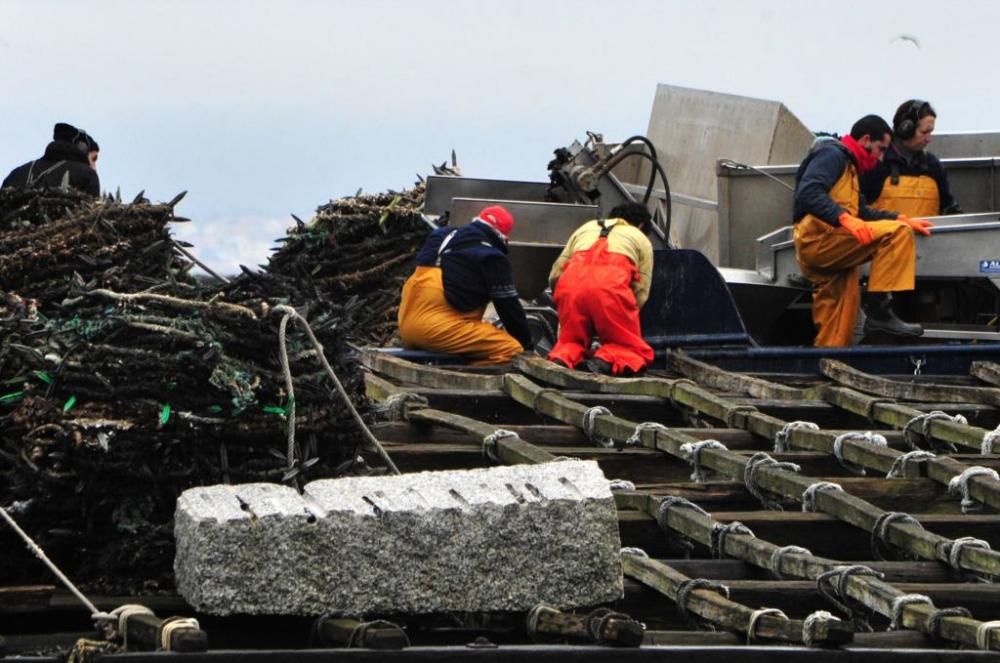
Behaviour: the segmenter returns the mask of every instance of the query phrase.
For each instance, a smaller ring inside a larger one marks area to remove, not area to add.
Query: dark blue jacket
[[[838,217],[846,210],[835,203],[830,196],[829,192],[845,172],[849,164],[854,163],[854,158],[849,149],[839,142],[827,141],[815,145],[801,164],[796,174],[796,186],[794,194],[794,204],[793,217],[795,224],[810,213],[832,226],[840,226]],[[864,220],[896,219],[896,213],[876,210],[867,205],[864,197],[859,194],[859,217]]]
[[[461,312],[473,311],[492,301],[504,327],[527,351],[533,347],[525,314],[514,285],[511,263],[507,255],[507,244],[488,226],[478,221],[454,229],[449,227],[439,228],[432,232],[416,256],[417,266],[441,266],[445,298],[452,307]],[[441,244],[454,233],[443,252],[439,253]]]
[[[73,143],[59,140],[50,142],[42,157],[22,165],[11,171],[3,181],[0,187],[31,188],[35,187],[58,188],[68,172],[68,186],[96,197],[100,195],[100,186],[98,174],[90,167],[86,153],[76,148]]]
[[[939,214],[962,213],[951,192],[948,177],[939,159],[931,153],[924,151],[915,154],[911,162],[893,145],[886,153],[882,162],[873,170],[861,177],[861,189],[867,201],[876,202],[880,196],[886,180],[894,176],[917,176],[926,175],[934,179],[937,184],[940,201]]]

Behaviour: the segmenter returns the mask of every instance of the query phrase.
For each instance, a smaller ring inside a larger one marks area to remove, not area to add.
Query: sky
[[[176,212],[193,220],[174,229],[203,261],[224,274],[262,263],[295,214],[306,220],[326,201],[356,193],[404,189],[455,151],[465,176],[544,181],[552,150],[596,131],[613,141],[646,131],[657,84],[670,84],[781,101],[812,130],[846,131],[859,116],[872,112],[888,117],[907,98],[929,99],[938,111],[937,132],[997,130],[1000,89],[993,80],[992,49],[1000,19],[1000,3],[987,0],[924,1],[692,0],[378,0],[358,1],[172,0],[0,0],[0,172],[40,156],[56,122],[66,121],[88,130],[99,142],[101,187],[130,199],[143,189],[152,200],[168,200],[184,189],[189,193]]]

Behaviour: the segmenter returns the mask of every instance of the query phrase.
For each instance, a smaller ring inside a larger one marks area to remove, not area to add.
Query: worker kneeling
[[[417,268],[404,285],[398,317],[401,338],[405,348],[460,354],[481,365],[505,363],[519,353],[533,348],[529,327],[514,285],[511,264],[507,255],[507,241],[514,224],[513,216],[503,206],[491,206],[482,210],[472,222],[456,229],[445,227],[433,230],[416,257]],[[487,305],[491,300],[505,329],[500,329],[482,320]]]
[[[601,344],[587,364],[592,371],[604,374],[633,375],[642,372],[654,359],[654,352],[642,336],[639,313],[649,294],[653,263],[652,244],[646,235],[651,228],[651,217],[645,206],[635,203],[615,207],[606,219],[589,221],[575,231],[552,267],[549,278],[559,316],[558,342],[548,356],[549,360],[572,369],[587,357],[592,336],[596,334]]]

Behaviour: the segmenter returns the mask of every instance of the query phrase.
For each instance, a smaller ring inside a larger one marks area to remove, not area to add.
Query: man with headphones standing
[[[962,213],[960,208],[951,193],[948,178],[939,159],[925,149],[931,142],[936,120],[936,113],[929,102],[912,98],[898,107],[893,119],[893,142],[882,163],[861,178],[862,191],[874,209],[892,210],[911,217],[920,217]]]
[[[794,240],[797,260],[804,276],[813,284],[813,320],[818,330],[815,346],[840,347],[851,344],[860,303],[860,267],[871,261],[868,291],[863,299],[866,315],[865,330],[908,336],[921,336],[923,331],[920,325],[902,322],[891,309],[891,293],[914,289],[916,252],[914,231],[929,236],[932,223],[893,212],[874,209],[866,205],[860,192],[859,177],[877,167],[891,140],[891,129],[884,119],[874,114],[857,120],[849,134],[838,142],[826,141],[815,145],[797,170],[794,198]]]
[[[97,154],[99,150],[98,143],[84,131],[65,123],[56,123],[53,132],[53,141],[49,143],[42,157],[24,164],[11,171],[3,181],[0,188],[13,187],[26,189],[35,187],[58,188],[66,183],[73,188],[96,197],[100,195],[100,183],[96,168]]]

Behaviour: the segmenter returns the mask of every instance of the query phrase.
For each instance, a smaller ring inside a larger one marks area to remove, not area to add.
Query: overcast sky
[[[938,131],[996,130],[1000,95],[992,62],[1000,2],[737,0],[646,1],[388,0],[307,2],[223,1],[0,0],[0,170],[5,171],[40,155],[56,121],[68,121],[88,130],[101,144],[100,174],[103,188],[130,198],[143,189],[156,201],[189,190],[178,211],[195,222],[176,229],[212,267],[226,272],[265,261],[272,240],[283,234],[292,213],[307,219],[320,203],[356,192],[404,188],[456,149],[464,174],[480,177],[544,180],[551,151],[597,130],[611,140],[646,131],[657,82],[783,101],[810,129],[842,131],[865,112],[891,116],[898,103],[911,97],[931,100],[938,112]],[[897,35],[916,36],[919,47]]]

